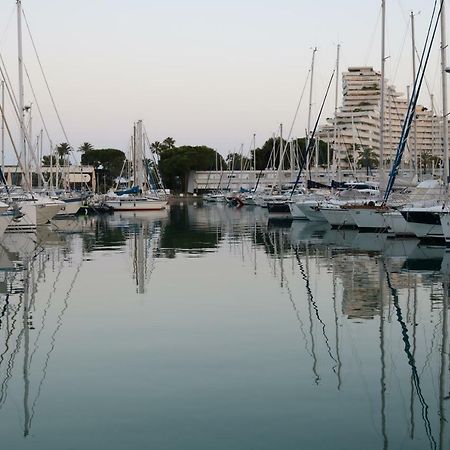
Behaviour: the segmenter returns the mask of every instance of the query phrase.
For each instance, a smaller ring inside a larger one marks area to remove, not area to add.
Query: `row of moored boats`
[[[327,222],[334,228],[357,228],[363,231],[387,232],[394,236],[412,236],[422,239],[444,240],[450,247],[450,200],[444,186],[436,180],[427,180],[420,183],[415,187],[396,192],[390,198],[388,203],[384,201],[377,184],[368,182],[355,182],[341,183],[333,189],[304,190],[300,189],[295,192],[250,192],[205,194],[204,200],[208,202],[223,202],[240,206],[257,206],[268,208],[270,215],[274,218],[291,218],[297,220],[308,220],[312,222]]]

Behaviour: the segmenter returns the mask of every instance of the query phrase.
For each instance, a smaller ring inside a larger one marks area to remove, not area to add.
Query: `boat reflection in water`
[[[426,246],[413,239],[392,240],[385,234],[362,233],[352,230],[333,230],[321,223],[269,223],[267,214],[250,208],[230,209],[223,205],[206,205],[184,201],[163,212],[86,217],[57,222],[57,228],[38,230],[36,234],[6,236],[0,247],[0,398],[1,439],[6,448],[58,449],[63,448],[213,448],[354,449],[369,448],[448,449],[450,434],[447,426],[449,385],[448,368],[448,291],[450,255],[443,247]]]

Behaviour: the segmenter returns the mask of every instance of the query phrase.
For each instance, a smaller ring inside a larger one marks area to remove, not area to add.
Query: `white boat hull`
[[[359,229],[374,229],[379,230],[388,228],[384,220],[383,215],[381,211],[376,209],[361,208],[353,208],[349,210],[351,215],[356,224]]]
[[[420,238],[442,238],[444,237],[443,233],[443,229],[441,225],[426,224],[420,223],[410,223],[410,227],[416,236]]]
[[[56,217],[60,216],[75,215],[76,215],[79,210],[81,207],[83,202],[82,200],[70,201],[64,201],[64,204],[60,211],[57,213]]]
[[[5,203],[0,201],[0,213],[7,211],[9,207],[9,204]]]
[[[5,211],[0,213],[0,238],[3,236],[7,228],[11,223],[14,217],[14,212],[12,211]]]
[[[302,212],[303,212],[307,219],[313,222],[325,222],[327,221],[321,212],[319,208],[319,203],[317,202],[312,202],[311,201],[307,202],[299,203],[298,206]]]
[[[322,214],[329,224],[333,227],[356,227],[356,223],[352,217],[349,210],[341,208],[326,208],[321,208]]]
[[[296,220],[307,220],[307,218],[303,211],[302,211],[297,203],[293,202],[288,204],[290,205],[289,206],[291,213],[292,218]]]
[[[19,207],[20,211],[23,216],[19,218],[14,218],[10,223],[6,231],[9,232],[20,232],[24,231],[31,232],[36,230],[37,222],[37,217],[36,206],[33,202],[27,201],[17,202],[17,206]]]
[[[442,226],[441,225],[443,209],[441,205],[435,205],[422,207],[414,207],[404,208],[400,211],[408,223],[411,230],[417,237],[422,238],[440,239],[444,238]]]
[[[167,202],[162,200],[140,199],[136,199],[132,200],[126,199],[128,200],[108,200],[105,202],[107,206],[111,207],[114,211],[144,211],[161,210],[166,208]]]
[[[448,248],[450,248],[450,214],[448,213],[444,213],[446,214],[441,214],[440,218],[443,235],[445,239],[447,249]]]
[[[391,211],[389,212],[383,213],[384,219],[386,224],[389,228],[390,231],[396,235],[401,236],[415,236],[415,234],[409,223],[408,223],[398,211]]]
[[[58,201],[54,203],[42,203],[36,202],[36,213],[37,225],[43,225],[48,223],[52,218],[56,216],[58,212],[62,209],[63,205],[64,207],[63,202]]]

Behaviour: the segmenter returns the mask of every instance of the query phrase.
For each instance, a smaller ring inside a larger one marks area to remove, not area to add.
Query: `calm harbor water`
[[[5,449],[61,450],[140,449],[176,450],[321,449],[450,449],[450,372],[447,305],[450,258],[444,248],[420,245],[414,240],[390,240],[384,235],[330,230],[325,224],[269,222],[267,212],[260,209],[234,209],[218,205],[189,203],[174,204],[168,212],[90,217],[59,221],[51,229],[43,228],[35,235],[5,235],[0,250],[0,441]]]

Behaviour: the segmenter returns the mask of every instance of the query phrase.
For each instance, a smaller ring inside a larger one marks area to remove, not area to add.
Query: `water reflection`
[[[371,448],[450,448],[446,421],[449,392],[448,304],[450,255],[443,247],[421,245],[416,239],[393,240],[384,234],[361,233],[351,230],[331,230],[325,224],[269,222],[265,210],[182,203],[163,213],[86,217],[60,221],[33,234],[7,234],[0,247],[0,417],[6,428],[0,428],[0,435],[7,448],[57,449],[66,441],[76,448],[87,448],[80,437],[90,430],[91,448],[124,449],[122,436],[127,436],[129,448],[344,448],[348,449]],[[233,435],[218,446],[216,434],[223,433],[223,422],[228,423]],[[66,435],[58,437],[45,425],[57,420]],[[109,408],[109,399],[119,396],[118,386],[127,393],[120,398],[121,408]],[[106,438],[102,431],[105,423],[117,424]],[[95,417],[80,412],[91,408]],[[120,373],[118,384],[114,384],[114,373]],[[171,434],[161,423],[171,423]],[[71,386],[79,376],[76,390]],[[57,407],[63,397],[64,408]],[[177,411],[183,411],[181,423]]]

